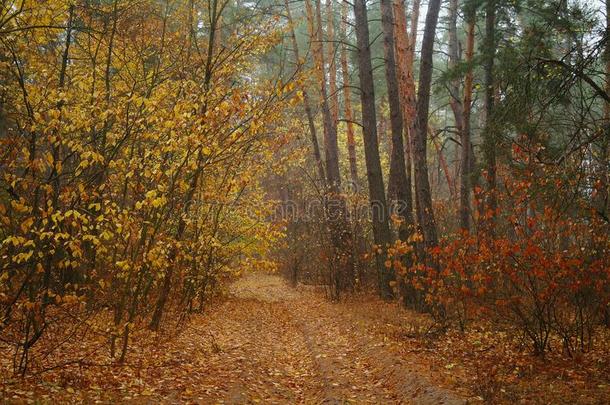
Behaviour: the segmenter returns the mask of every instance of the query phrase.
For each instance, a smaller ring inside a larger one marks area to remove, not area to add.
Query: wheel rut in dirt
[[[347,316],[317,292],[305,289],[291,289],[277,276],[254,274],[240,280],[231,287],[231,299],[211,314],[208,327],[214,335],[218,352],[216,356],[224,354],[224,362],[209,361],[223,368],[215,371],[228,377],[224,386],[218,388],[210,398],[225,403],[321,403],[328,404],[351,403],[372,403],[462,404],[467,401],[450,391],[430,384],[426,379],[410,369],[405,361],[386,347],[386,342],[368,331],[366,322]]]

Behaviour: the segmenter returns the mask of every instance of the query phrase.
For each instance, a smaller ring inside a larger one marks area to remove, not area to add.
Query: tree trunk
[[[421,218],[421,227],[425,242],[428,247],[436,246],[438,242],[437,232],[432,203],[427,163],[427,140],[429,105],[433,62],[433,52],[434,40],[440,7],[441,0],[431,0],[428,6],[424,34],[422,43],[419,82],[417,97],[417,110],[415,134],[413,142],[416,193],[418,201],[419,218]]]
[[[345,114],[345,118],[347,129],[347,141],[350,171],[350,176],[352,184],[355,190],[359,189],[356,151],[355,146],[355,140],[353,120],[353,113],[351,103],[351,92],[347,56],[347,49],[345,44],[341,48],[341,57],[342,79]],[[347,16],[348,6],[346,2],[342,2],[342,9],[341,38],[345,43],[347,41]]]
[[[309,24],[311,36],[314,42],[313,52],[316,65],[317,78],[320,84],[321,106],[323,115],[324,129],[325,165],[327,178],[326,211],[326,220],[330,230],[333,248],[331,267],[331,299],[337,299],[341,290],[350,287],[351,280],[353,280],[353,256],[349,254],[351,237],[347,224],[347,208],[344,200],[340,195],[341,182],[340,177],[336,121],[332,117],[329,105],[324,68],[324,58],[322,29],[321,8],[320,0],[316,0],[315,17],[316,27],[313,31],[313,24]],[[313,22],[313,10],[308,0],[305,3],[309,21]]]
[[[495,0],[488,0],[486,6],[485,13],[484,64],[483,62],[485,94],[484,98],[485,118],[485,124],[483,140],[483,150],[484,154],[487,184],[487,190],[486,200],[483,206],[483,221],[484,227],[492,236],[494,233],[494,219],[496,212],[497,205],[496,194],[496,143],[494,131],[492,127],[494,104],[494,75],[493,75],[495,48]]]
[[[316,28],[312,36],[314,43],[313,50],[316,66],[317,78],[320,86],[321,106],[323,116],[324,130],[325,164],[328,186],[331,192],[335,193],[338,192],[340,185],[340,177],[338,159],[338,149],[336,123],[333,119],[328,100],[328,93],[326,83],[325,64],[324,57],[322,27],[321,10],[320,0],[316,0],[315,16]],[[308,0],[306,4],[309,13],[311,13],[311,7]]]
[[[361,95],[363,134],[370,202],[372,210],[372,219],[374,242],[384,253],[391,240],[391,235],[387,215],[388,211],[383,182],[376,128],[376,117],[373,76],[371,58],[370,41],[366,5],[365,0],[355,0],[354,6],[355,16],[355,23],[358,51],[359,76]],[[392,271],[384,266],[384,256],[377,253],[376,258],[379,292],[384,299],[390,299],[393,295],[390,283],[394,278]]]
[[[467,68],[464,84],[463,117],[463,125],[460,132],[461,149],[460,205],[460,226],[462,230],[470,231],[470,188],[472,162],[470,132],[470,120],[472,104],[473,76],[473,69],[472,65],[474,50],[474,41],[476,18],[476,9],[468,3],[466,13],[467,30],[466,51],[465,56],[466,60]]]
[[[441,169],[445,175],[445,177],[451,197],[455,196],[454,192],[455,188],[455,183],[452,179],[448,163],[444,155],[440,144],[437,138],[438,135],[434,133],[433,128],[429,127],[428,130],[429,137],[430,137],[437,153],[440,166]],[[440,173],[439,178],[438,184],[440,185]]]
[[[449,36],[449,48],[448,69],[454,69],[460,61],[459,46],[457,35],[457,26],[458,0],[450,0],[449,11],[448,38]],[[449,84],[450,105],[453,113],[457,129],[461,132],[463,125],[463,107],[460,95],[460,80],[457,78],[452,80]]]
[[[409,191],[411,194],[413,153],[412,148],[415,133],[416,111],[417,105],[415,83],[413,74],[414,50],[415,39],[412,37],[417,35],[417,30],[413,28],[417,26],[417,18],[419,11],[419,1],[415,1],[413,7],[411,23],[411,36],[407,33],[406,18],[406,13],[404,0],[396,0],[394,5],[395,9],[395,18],[396,26],[395,30],[396,41],[398,78],[400,87],[401,103],[403,110],[403,116],[407,131],[405,131],[405,157],[407,177],[409,184]],[[417,220],[417,224],[421,228],[422,219],[420,217],[420,210],[416,208]],[[417,194],[414,199],[417,207],[418,204]],[[412,196],[409,200],[413,201]]]
[[[358,176],[357,160],[354,127],[354,116],[351,101],[351,92],[349,71],[347,53],[347,35],[348,3],[343,1],[341,12],[341,40],[345,42],[341,47],[341,62],[345,117],[347,129],[347,142],[350,172],[351,186],[355,193],[360,192],[360,182]],[[366,241],[363,234],[358,201],[356,200],[352,212],[352,228],[353,244],[352,248],[355,270],[354,280],[356,285],[362,282],[362,277],[363,263],[361,259],[361,255],[366,249]]]
[[[334,15],[332,5],[332,0],[326,0],[327,32],[327,56],[329,76],[329,98],[331,115],[336,127],[338,116],[338,107],[337,74],[337,70],[335,60],[335,54],[336,50],[334,28]]]
[[[448,26],[449,48],[448,69],[453,70],[458,65],[461,59],[457,31],[458,0],[450,0],[449,5],[449,22]],[[449,102],[453,113],[456,129],[461,140],[461,133],[463,129],[463,109],[460,80],[456,75],[455,78],[449,82],[448,88],[449,90]],[[459,171],[459,148],[456,147],[455,152],[456,157],[455,162],[456,166],[455,175],[457,179]],[[457,195],[457,186],[451,190],[453,196]]]
[[[417,36],[419,19],[419,12],[420,8],[421,0],[414,0],[412,8],[411,19],[410,24],[410,33],[409,37],[410,41],[409,45],[410,49],[409,48],[411,63],[412,64],[415,59],[415,52],[417,40]]]
[[[610,153],[610,103],[606,102],[604,105],[605,129],[605,138],[602,144],[602,169],[601,188],[600,193],[603,194],[602,198],[602,203],[601,210],[607,221],[610,216],[610,181],[608,173],[610,169],[608,160]],[[605,70],[606,76],[605,89],[607,94],[610,94],[610,0],[606,0],[606,33],[605,62]],[[604,311],[604,322],[606,327],[610,329],[610,306],[606,305]]]
[[[381,149],[387,156],[391,156],[391,143],[387,136],[387,122],[385,114],[385,109],[386,103],[383,97],[377,103],[379,106],[377,118],[377,124],[378,144]]]
[[[396,66],[394,35],[394,20],[391,0],[381,0],[381,13],[384,42],[385,72],[387,87],[390,115],[392,147],[391,152],[388,192],[389,203],[393,206],[393,211],[402,219],[402,224],[399,230],[399,236],[401,240],[406,241],[412,229],[413,221],[410,197],[410,184],[407,177],[404,151],[403,134],[403,121]]]
[[[610,156],[610,103],[604,102],[604,114],[605,128],[601,128],[606,133],[601,143],[600,164],[601,174],[599,179],[600,183],[597,192],[595,204],[596,208],[601,216],[607,220],[610,216],[610,178],[609,173],[610,169],[608,160]],[[610,95],[610,0],[606,0],[606,44],[604,52],[606,80],[605,83],[605,92]]]
[[[408,193],[407,201],[409,205],[408,209],[412,214],[413,210],[412,185],[412,178],[411,143],[410,138],[411,127],[415,117],[415,90],[412,75],[412,60],[409,55],[410,38],[407,32],[406,12],[404,2],[404,0],[395,0],[393,4],[395,27],[394,31],[397,75],[403,122],[405,127],[403,131],[404,137],[404,154],[407,189]]]
[[[602,171],[600,197],[601,202],[600,207],[603,216],[607,222],[610,215],[610,181],[608,173],[610,169],[608,161],[608,156],[610,145],[610,103],[606,102],[604,105],[604,116],[606,120],[605,137],[602,143]],[[610,0],[606,0],[606,47],[604,55],[606,59],[606,94],[610,94]],[[604,321],[606,328],[610,328],[610,306],[606,305],[604,312]]]
[[[415,51],[417,42],[418,32],[419,17],[421,0],[414,0],[411,13],[410,30],[410,41],[408,51],[408,64],[412,87],[410,90],[412,102],[412,119],[410,122],[409,127],[410,147],[413,167],[415,162],[413,158],[414,153],[413,148],[416,130],[415,128],[417,109],[417,104],[415,84],[413,69],[415,58]],[[423,218],[421,218],[421,214],[422,210],[418,208],[419,204],[418,190],[416,186],[414,189],[415,193],[414,197],[418,227],[419,232],[423,233],[422,228]],[[414,168],[413,168],[413,178],[415,177]]]
[[[325,176],[324,167],[320,152],[315,125],[315,123],[308,92],[304,85],[302,91],[305,111],[306,113],[314,157],[318,171],[318,175],[323,186],[325,186],[326,181]],[[285,4],[288,22],[290,27],[290,33],[296,65],[300,64],[300,55],[292,18],[288,0],[285,0]]]

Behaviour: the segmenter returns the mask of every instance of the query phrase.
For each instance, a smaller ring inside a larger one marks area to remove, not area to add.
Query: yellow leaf
[[[29,217],[21,223],[20,227],[23,233],[25,233],[29,231],[31,227],[34,222],[34,218],[33,217]]]
[[[11,202],[11,206],[12,206],[14,210],[20,213],[28,212],[29,210],[29,208],[24,204],[23,204],[19,201],[20,202],[13,200]]]

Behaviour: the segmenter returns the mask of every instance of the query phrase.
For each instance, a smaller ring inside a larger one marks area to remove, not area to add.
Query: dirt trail
[[[196,324],[202,338],[195,341],[189,332],[190,353],[202,353],[201,368],[185,386],[193,387],[188,390],[188,395],[199,403],[276,403],[280,404],[303,403],[341,404],[346,403],[368,403],[463,404],[466,400],[451,392],[431,384],[375,332],[371,320],[359,318],[324,299],[321,294],[302,289],[294,290],[285,285],[280,277],[267,275],[251,275],[237,282],[231,289],[232,298],[209,313],[207,317]]]

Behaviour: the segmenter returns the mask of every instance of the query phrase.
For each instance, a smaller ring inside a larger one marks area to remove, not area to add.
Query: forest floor
[[[233,284],[227,297],[187,323],[175,339],[150,338],[147,330],[136,336],[125,366],[82,364],[67,366],[25,380],[6,380],[0,384],[0,402],[25,403],[160,403],[244,404],[261,403],[288,404],[333,404],[354,403],[388,404],[403,403],[428,404],[499,403],[610,403],[610,386],[606,368],[593,370],[591,365],[599,362],[568,365],[556,362],[551,366],[533,361],[531,356],[520,354],[488,332],[430,334],[430,320],[392,303],[386,303],[371,297],[351,297],[339,303],[332,303],[325,299],[323,292],[313,287],[290,288],[279,276],[252,273]]]

